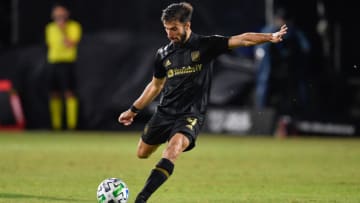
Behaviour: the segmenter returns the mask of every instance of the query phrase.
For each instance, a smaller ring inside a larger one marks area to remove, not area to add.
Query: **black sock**
[[[141,192],[138,195],[137,199],[141,199],[145,201],[162,185],[173,172],[174,168],[174,164],[169,160],[164,158],[162,158],[158,163],[156,166],[152,171],[148,179],[147,180],[145,185]]]

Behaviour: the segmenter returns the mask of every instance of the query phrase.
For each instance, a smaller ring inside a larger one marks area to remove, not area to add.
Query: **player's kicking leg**
[[[145,185],[141,192],[138,195],[134,203],[146,203],[147,199],[165,182],[172,173],[174,169],[174,164],[176,160],[183,151],[190,145],[190,141],[184,134],[180,133],[176,133],[169,141],[167,146],[163,153],[162,159],[158,162],[156,166],[152,171],[148,179],[147,180]],[[148,151],[150,152],[151,150],[149,147]]]

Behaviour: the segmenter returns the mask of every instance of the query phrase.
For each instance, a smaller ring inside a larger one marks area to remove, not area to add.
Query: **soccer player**
[[[138,144],[137,155],[140,158],[147,158],[162,144],[167,142],[167,146],[163,152],[162,157],[150,174],[143,188],[136,198],[135,203],[144,203],[168,178],[173,172],[175,162],[181,153],[192,149],[195,145],[196,139],[204,122],[207,104],[208,104],[212,73],[212,60],[219,55],[237,47],[244,46],[251,46],[267,42],[276,43],[281,42],[287,31],[286,25],[282,26],[279,31],[272,33],[246,33],[229,37],[219,36],[218,35],[206,36],[195,34],[191,29],[191,19],[193,11],[193,7],[188,3],[182,2],[180,3],[173,3],[163,10],[161,19],[170,43],[158,50],[155,56],[153,77],[151,81],[146,87],[141,95],[133,104],[129,109],[122,113],[118,118],[119,122],[127,126],[131,124],[138,113],[148,105],[162,92],[162,96],[156,111],[150,120],[146,125],[144,131]]]
[[[65,98],[67,128],[71,130],[75,129],[77,124],[78,104],[77,98],[74,92],[75,86],[75,63],[77,59],[77,50],[78,44],[81,38],[82,31],[80,23],[69,18],[70,12],[64,5],[56,4],[51,11],[53,21],[46,25],[45,32],[46,43],[48,48],[47,60],[51,75],[50,82],[51,82],[50,105],[49,103],[52,125],[53,130],[60,130],[62,127],[62,118],[63,114],[62,111],[63,107],[62,98]]]

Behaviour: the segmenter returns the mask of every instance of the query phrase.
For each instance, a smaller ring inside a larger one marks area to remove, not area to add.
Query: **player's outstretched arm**
[[[159,94],[163,88],[164,85],[166,80],[165,78],[160,79],[158,78],[153,77],[152,81],[148,84],[139,98],[133,103],[132,108],[129,109],[120,114],[118,121],[126,126],[130,125],[133,122],[134,118],[140,110],[144,108],[152,102]]]
[[[229,42],[229,48],[232,49],[243,46],[252,46],[267,42],[277,43],[282,41],[283,40],[283,36],[287,33],[287,29],[288,29],[286,25],[282,25],[279,31],[278,31],[274,33],[252,33],[250,32],[241,34],[230,37]]]

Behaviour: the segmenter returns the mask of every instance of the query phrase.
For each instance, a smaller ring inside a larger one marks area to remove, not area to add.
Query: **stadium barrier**
[[[266,109],[260,112],[253,109],[247,108],[226,107],[224,108],[209,108],[207,114],[207,118],[204,125],[204,131],[211,133],[223,133],[241,135],[272,135],[273,131],[275,116],[275,109]]]
[[[356,137],[360,135],[360,127],[356,120],[349,118],[333,119],[335,118],[297,118],[289,116],[280,116],[277,120],[275,133],[274,134],[276,137],[283,138],[290,136],[325,136],[348,137]]]
[[[20,99],[17,93],[14,88],[13,89],[12,83],[10,80],[4,79],[6,80],[0,80],[0,105],[1,103],[0,110],[0,130],[21,130],[25,128],[25,120],[22,108]]]

